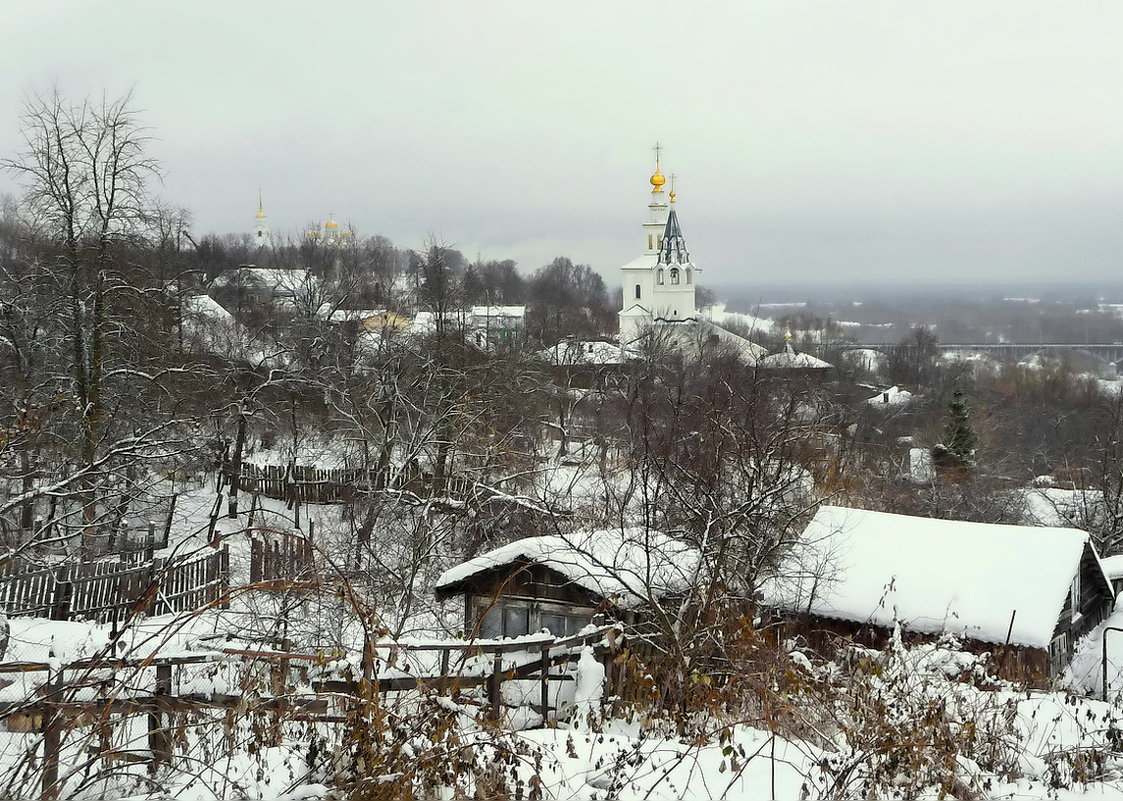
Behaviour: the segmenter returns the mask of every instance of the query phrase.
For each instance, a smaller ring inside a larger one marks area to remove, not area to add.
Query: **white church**
[[[652,187],[648,219],[643,225],[646,250],[644,254],[622,267],[623,305],[618,315],[620,340],[624,344],[635,341],[655,322],[681,322],[697,320],[699,316],[695,303],[695,283],[699,268],[691,262],[674,206],[676,195],[673,186],[669,194],[664,193],[665,177],[661,174],[658,155],[656,168],[650,179]]]
[[[732,349],[745,364],[753,366],[768,354],[765,348],[712,323],[706,314],[697,309],[695,292],[700,268],[691,261],[675,207],[676,195],[673,184],[669,192],[663,192],[667,181],[663,174],[657,145],[656,168],[649,180],[651,191],[647,219],[643,224],[645,253],[622,267],[623,301],[618,316],[618,341],[623,352],[633,352],[644,338],[654,333],[672,340],[677,348],[695,351],[718,344]]]

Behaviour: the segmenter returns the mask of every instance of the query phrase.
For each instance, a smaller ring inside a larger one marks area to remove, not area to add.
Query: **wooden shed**
[[[465,633],[483,638],[515,637],[545,629],[556,636],[572,635],[591,622],[595,613],[629,621],[633,612],[654,600],[683,591],[697,563],[697,552],[689,546],[662,533],[642,528],[626,528],[524,538],[500,547],[450,569],[439,578],[434,592],[440,600],[463,596]]]

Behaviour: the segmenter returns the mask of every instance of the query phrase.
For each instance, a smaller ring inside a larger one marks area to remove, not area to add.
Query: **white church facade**
[[[622,267],[623,304],[618,314],[620,341],[624,344],[634,341],[655,322],[683,322],[699,319],[695,298],[695,287],[699,268],[691,261],[674,206],[676,197],[673,187],[669,193],[664,193],[666,178],[662,175],[658,155],[656,168],[649,181],[652,187],[648,218],[643,224],[645,253]]]

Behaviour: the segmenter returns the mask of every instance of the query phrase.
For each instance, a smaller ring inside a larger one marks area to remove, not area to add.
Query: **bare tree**
[[[42,377],[67,395],[70,403],[62,416],[73,424],[55,430],[70,442],[69,456],[82,478],[77,483],[81,495],[83,543],[91,534],[100,514],[94,467],[113,449],[118,432],[132,437],[145,414],[132,418],[123,412],[144,394],[138,383],[150,388],[162,368],[145,358],[145,350],[171,331],[166,322],[167,298],[151,271],[139,271],[126,254],[146,247],[153,206],[148,193],[148,181],[158,175],[156,162],[146,153],[148,136],[129,97],[71,103],[56,90],[27,98],[22,117],[25,153],[2,164],[21,178],[26,189],[24,205],[30,236],[43,246],[33,265],[35,272],[52,290],[45,306],[24,306],[27,313],[44,315],[50,323],[40,340],[53,352]],[[136,323],[146,320],[149,327],[142,335]],[[114,420],[121,420],[120,432],[111,430]],[[26,353],[15,360],[29,366]]]

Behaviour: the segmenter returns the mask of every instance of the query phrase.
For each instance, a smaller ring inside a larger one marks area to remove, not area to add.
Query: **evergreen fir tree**
[[[948,406],[948,419],[944,427],[943,444],[949,454],[962,465],[972,465],[977,444],[977,437],[970,424],[969,417],[969,409],[963,395],[962,391],[957,389],[953,392],[953,397]]]

